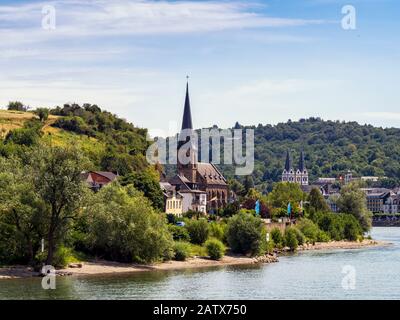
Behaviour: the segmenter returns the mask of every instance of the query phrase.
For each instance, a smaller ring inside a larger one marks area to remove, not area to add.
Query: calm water
[[[390,241],[395,244],[389,247],[354,250],[345,250],[306,252],[286,257],[281,257],[279,263],[259,266],[242,267],[224,267],[213,269],[191,270],[168,272],[156,272],[118,276],[87,277],[73,278],[75,277],[57,278],[57,290],[41,290],[40,278],[9,280],[0,280],[0,299],[400,299],[400,228],[374,228],[372,235],[375,239]],[[342,285],[343,274],[341,269],[348,264],[356,269],[356,282],[354,290],[343,290]]]

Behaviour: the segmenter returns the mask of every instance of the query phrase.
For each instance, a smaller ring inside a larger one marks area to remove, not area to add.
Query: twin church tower
[[[291,155],[289,150],[288,149],[286,156],[285,167],[282,173],[282,182],[286,182],[297,183],[301,185],[308,185],[309,183],[308,170],[306,169],[304,157],[304,153],[305,152],[301,151],[300,156],[298,168],[296,169],[293,167]]]

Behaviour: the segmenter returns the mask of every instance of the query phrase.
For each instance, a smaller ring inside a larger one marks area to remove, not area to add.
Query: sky
[[[168,135],[176,132],[182,119],[186,80],[188,74],[194,127],[199,128],[212,126],[231,127],[237,122],[245,125],[272,124],[314,116],[324,119],[354,121],[386,127],[400,127],[400,97],[399,93],[400,73],[400,0],[340,0],[168,1],[104,0],[12,1],[0,0],[0,106],[4,108],[9,101],[19,100],[32,107],[52,107],[70,102],[96,104],[141,127],[149,128],[154,135]],[[342,20],[346,15],[341,10],[346,4],[355,8],[355,29],[343,29]]]

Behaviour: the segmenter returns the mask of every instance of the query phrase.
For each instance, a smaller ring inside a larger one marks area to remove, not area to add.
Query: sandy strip
[[[185,261],[170,261],[162,263],[150,265],[128,264],[100,260],[89,262],[84,262],[81,268],[66,268],[56,272],[62,275],[90,275],[113,274],[118,274],[136,272],[163,271],[170,270],[177,270],[191,268],[197,268],[240,265],[249,265],[257,263],[262,263],[262,260],[244,256],[227,255],[219,261],[215,261],[207,258],[198,257],[189,259]],[[391,245],[387,242],[374,240],[365,240],[362,242],[338,241],[333,241],[325,243],[318,243],[308,245],[300,246],[298,251],[311,250],[351,249],[384,246]],[[13,266],[0,268],[0,279],[22,278],[38,276],[38,272],[33,272],[31,268],[24,266]]]

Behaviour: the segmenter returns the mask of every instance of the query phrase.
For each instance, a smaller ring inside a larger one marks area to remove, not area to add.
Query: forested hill
[[[10,102],[7,110],[0,110],[0,157],[10,157],[14,156],[23,157],[31,149],[37,148],[40,143],[48,143],[54,146],[68,147],[75,146],[88,160],[88,166],[81,169],[90,170],[110,171],[117,173],[121,178],[121,182],[126,184],[131,183],[148,197],[156,208],[163,209],[163,195],[158,183],[160,170],[148,164],[145,156],[149,143],[147,139],[147,130],[139,128],[109,112],[101,109],[96,105],[88,104],[81,105],[75,104],[67,104],[51,109],[40,108],[31,112],[27,112],[27,108],[20,102]]]
[[[387,186],[394,185],[400,181],[400,129],[394,128],[383,129],[368,125],[361,125],[356,122],[324,121],[319,118],[310,118],[273,125],[263,125],[243,127],[236,123],[236,128],[250,128],[255,130],[255,157],[256,165],[253,175],[254,183],[263,188],[270,186],[272,182],[280,180],[280,176],[284,166],[285,156],[288,149],[292,150],[293,165],[298,166],[300,151],[304,148],[306,164],[312,181],[318,177],[337,177],[350,169],[355,175],[370,176],[384,176],[389,177],[384,182]],[[232,176],[233,169],[223,166],[224,173],[228,176]]]

